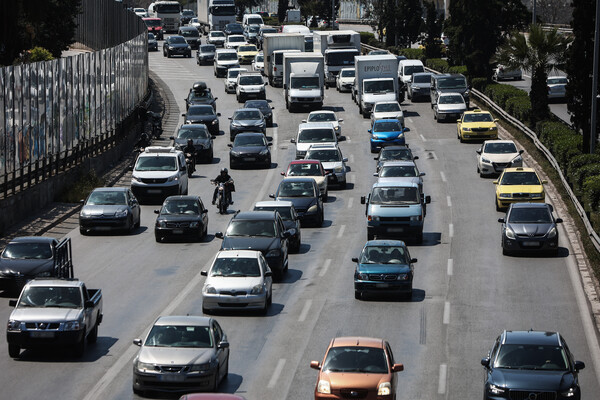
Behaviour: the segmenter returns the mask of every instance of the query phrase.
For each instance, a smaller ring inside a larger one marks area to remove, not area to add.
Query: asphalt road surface
[[[341,94],[330,88],[326,93],[325,108],[336,111],[343,120],[342,132],[349,140],[340,143],[343,154],[349,158],[348,189],[330,191],[323,228],[303,228],[301,253],[290,256],[290,269],[283,282],[275,284],[273,302],[267,316],[232,313],[217,316],[231,343],[230,375],[218,390],[243,395],[249,400],[311,399],[318,372],[309,368],[310,360],[321,360],[331,338],[344,335],[360,335],[387,338],[398,362],[404,363],[405,371],[398,374],[398,399],[470,399],[482,397],[483,371],[480,362],[502,330],[560,330],[577,358],[587,364],[579,376],[584,400],[597,399],[600,392],[598,344],[565,232],[561,230],[560,257],[506,257],[501,255],[499,216],[495,209],[493,179],[482,179],[476,174],[475,151],[479,144],[459,144],[454,123],[436,124],[428,102],[413,104],[405,101],[407,141],[417,156],[420,170],[425,172],[425,192],[432,197],[425,223],[424,244],[408,246],[412,256],[418,259],[414,284],[415,292],[411,301],[378,300],[362,301],[353,299],[353,258],[366,242],[366,222],[360,196],[366,194],[376,178],[372,176],[375,165],[368,143],[369,120],[363,119],[348,93]],[[215,139],[215,161],[209,165],[199,164],[190,185],[190,194],[199,194],[210,209],[209,236],[204,243],[155,243],[153,231],[155,206],[143,206],[141,228],[131,235],[81,236],[76,228],[70,231],[76,275],[90,287],[104,290],[104,317],[97,344],[89,346],[82,360],[59,351],[41,352],[25,351],[20,360],[9,359],[5,338],[0,348],[2,398],[103,399],[136,399],[132,392],[132,360],[138,348],[131,341],[143,336],[158,315],[201,315],[201,276],[222,242],[213,233],[224,230],[231,217],[217,214],[210,201],[214,187],[208,183],[228,161],[228,117],[240,106],[233,95],[224,94],[223,80],[214,78],[212,66],[197,67],[194,59],[164,58],[160,52],[149,54],[151,68],[169,86],[183,114],[187,91],[196,80],[205,80],[217,96],[222,134]],[[234,209],[247,210],[274,191],[288,162],[294,158],[294,146],[290,141],[307,112],[287,113],[281,89],[267,86],[267,94],[275,109],[275,127],[266,130],[273,143],[273,165],[271,169],[231,171],[236,184]],[[9,319],[8,295],[0,303],[0,319]],[[128,184],[128,174],[121,184]]]

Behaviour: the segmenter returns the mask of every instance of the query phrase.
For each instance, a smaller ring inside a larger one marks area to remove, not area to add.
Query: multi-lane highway
[[[501,255],[499,216],[495,209],[493,179],[481,179],[476,173],[475,154],[478,144],[459,144],[454,123],[436,124],[428,103],[405,103],[407,139],[425,176],[425,192],[432,197],[425,223],[424,244],[409,246],[412,256],[418,258],[412,301],[373,300],[361,301],[353,299],[353,262],[367,239],[364,207],[359,200],[373,184],[374,161],[368,143],[369,120],[363,119],[349,95],[327,90],[325,108],[335,110],[344,121],[341,133],[349,139],[339,144],[350,168],[348,189],[330,192],[323,227],[302,229],[303,246],[299,254],[291,255],[289,271],[283,282],[274,284],[273,304],[266,316],[231,313],[215,316],[226,331],[231,347],[229,377],[220,387],[220,391],[240,393],[250,400],[312,399],[317,372],[309,368],[310,360],[321,360],[331,338],[344,335],[360,335],[387,338],[398,362],[404,363],[405,371],[398,374],[398,399],[466,399],[482,397],[483,371],[480,362],[503,329],[560,330],[576,357],[587,364],[579,376],[584,400],[598,399],[600,380],[598,344],[566,233],[562,229],[560,257],[506,257]],[[57,352],[24,352],[20,360],[9,359],[5,338],[0,345],[2,398],[86,399],[136,399],[131,390],[132,360],[137,348],[131,340],[143,336],[157,316],[166,314],[201,315],[202,270],[206,269],[221,243],[213,234],[224,230],[231,216],[218,215],[214,206],[210,206],[209,237],[204,243],[155,243],[153,231],[155,206],[143,206],[141,228],[130,236],[109,235],[81,236],[77,228],[70,231],[76,275],[91,288],[103,288],[104,314],[97,344],[91,345],[82,360]],[[238,106],[234,95],[225,94],[222,80],[214,78],[211,66],[198,67],[193,59],[166,59],[160,52],[149,54],[151,69],[164,81],[176,100],[181,114],[185,109],[184,97],[194,81],[205,80],[217,96],[223,134],[215,138],[215,159],[212,165],[199,165],[190,187],[190,194],[198,194],[208,206],[214,187],[208,183],[224,165],[228,167],[228,118]],[[235,209],[249,210],[256,201],[269,199],[281,178],[280,173],[294,156],[294,146],[290,141],[307,112],[287,113],[281,90],[267,86],[267,95],[275,109],[275,127],[266,130],[273,143],[273,168],[266,170],[235,170],[231,173],[236,182]],[[9,319],[8,296],[0,304],[0,319]]]

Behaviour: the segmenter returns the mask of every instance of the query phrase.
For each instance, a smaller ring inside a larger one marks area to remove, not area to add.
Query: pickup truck
[[[9,305],[15,307],[10,316],[7,326],[7,338],[9,357],[18,358],[22,349],[41,348],[72,347],[76,356],[81,357],[85,350],[86,340],[91,343],[96,342],[98,334],[98,326],[102,320],[102,294],[100,289],[87,289],[84,283],[76,279],[64,279],[38,278],[27,283],[24,287],[18,300],[10,300]]]

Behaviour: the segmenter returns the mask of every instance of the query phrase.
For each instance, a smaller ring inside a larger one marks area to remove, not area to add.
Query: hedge
[[[413,59],[424,60],[424,56],[423,49],[407,48],[403,48],[401,49],[397,49],[397,54],[402,55],[403,55],[409,59]]]
[[[600,163],[600,154],[583,154],[573,157],[569,162],[568,167],[566,170],[567,180],[573,184],[573,180],[572,178],[577,172],[580,168],[586,165],[596,163]]]
[[[516,97],[523,96],[528,97],[527,92],[509,85],[497,84],[487,84],[484,91],[485,95],[498,105],[503,109],[505,109],[507,100],[512,97]]]
[[[587,164],[573,172],[571,184],[575,193],[579,198],[583,194],[584,188],[584,183],[587,178],[600,175],[600,164],[594,164]]]
[[[425,64],[428,68],[432,69],[441,73],[445,73],[448,72],[449,66],[448,62],[445,60],[437,58],[433,58],[435,59],[427,59],[425,63]]]
[[[506,100],[506,106],[505,111],[517,119],[521,121],[529,121],[531,112],[531,103],[529,97],[521,96],[515,96],[517,97],[512,97]]]
[[[361,32],[363,31],[359,32],[360,36],[360,40],[362,44],[363,43],[370,45],[371,41],[375,40],[375,36],[374,33],[370,32]]]
[[[462,74],[468,77],[468,73],[467,68],[466,66],[453,66],[448,68],[448,73],[455,74]]]
[[[584,196],[584,203],[588,206],[591,211],[599,211],[600,197],[600,176],[593,176],[585,179],[583,186]]]
[[[471,80],[471,84],[473,88],[479,91],[484,92],[486,87],[488,83],[488,79],[481,77],[476,77]]]

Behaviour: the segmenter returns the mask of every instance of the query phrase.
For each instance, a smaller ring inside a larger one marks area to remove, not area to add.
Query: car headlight
[[[218,124],[219,123],[218,119],[216,119],[212,121],[211,124],[214,125]]]
[[[389,382],[383,382],[379,384],[378,389],[378,396],[386,396],[391,394],[391,383]]]
[[[471,131],[471,129],[467,127],[462,127],[462,130],[467,132],[470,131]]]
[[[514,231],[509,227],[507,227],[505,231],[505,234],[508,239],[515,239],[516,236],[515,235]]]
[[[203,289],[203,292],[206,294],[217,294],[217,292],[215,288],[213,286],[209,285],[205,285]]]
[[[236,151],[231,151],[231,156],[235,157],[239,157],[240,155],[240,153]]]
[[[463,97],[468,97],[470,92],[469,90],[466,90],[463,95]]]
[[[259,154],[259,155],[264,156],[268,154],[268,149],[264,149],[260,151]]]
[[[145,372],[154,371],[154,372],[158,371],[156,366],[152,364],[148,363],[144,363],[139,361],[136,363],[136,367],[138,371]]]
[[[176,49],[172,46],[168,46],[168,50],[173,50]]]
[[[492,394],[497,395],[501,395],[505,393],[506,391],[506,389],[492,384],[490,384],[488,388],[488,391]]]
[[[128,210],[124,209],[125,210],[118,211],[115,213],[115,217],[119,218],[126,217],[128,214]]]
[[[317,212],[318,207],[316,206],[318,205],[314,205],[310,207],[309,208],[307,212],[309,213],[312,213]]]
[[[178,175],[174,175],[172,176],[171,176],[168,178],[168,182],[176,181],[180,180],[179,179]]]
[[[501,198],[511,198],[512,196],[512,194],[510,193],[500,193],[499,196]]]
[[[261,294],[264,292],[264,288],[262,284],[257,284],[259,285],[254,286],[251,291],[251,294],[256,295]]]
[[[539,192],[541,193],[531,193],[530,196],[532,198],[543,198],[544,196],[544,192]]]
[[[572,387],[567,390],[562,392],[561,391],[561,396],[566,397],[571,397],[575,396],[576,392],[576,388],[574,387]]]
[[[197,221],[193,222],[191,222],[189,226],[191,227],[189,228],[195,228],[199,227],[199,222]]]
[[[489,128],[490,131],[493,131],[497,130],[497,127],[495,126]]]
[[[241,126],[238,122],[234,121],[231,123],[232,128],[233,127],[241,127]]]
[[[489,164],[491,164],[491,161],[489,159],[482,157],[481,160],[481,162]]]
[[[158,221],[157,220],[156,225],[161,228],[166,228],[166,221],[160,220],[162,221]]]
[[[357,276],[359,280],[368,280],[368,274],[364,273],[357,273]]]
[[[511,163],[514,164],[521,163],[523,160],[521,156],[519,156],[514,159],[513,159]]]
[[[380,219],[380,217],[378,216],[374,216],[368,215],[367,218],[368,221],[379,221]]]
[[[244,92],[244,93],[246,92],[246,88],[241,86],[239,86],[239,88],[240,92]]]
[[[422,219],[421,215],[412,215],[414,216],[410,216],[410,221],[418,221]]]
[[[7,330],[10,331],[21,331],[21,322],[16,320],[9,320],[7,324]]]
[[[51,271],[46,271],[41,273],[40,273],[35,276],[37,277],[51,277],[52,275]]]
[[[547,235],[548,238],[551,239],[557,236],[557,231],[556,227],[552,227],[554,228],[551,228]]]
[[[407,273],[401,273],[403,274],[398,274],[397,279],[398,280],[408,280],[409,276],[409,274]]]
[[[331,390],[329,381],[324,380],[320,380],[317,387],[317,391],[318,393],[329,394],[331,393]]]
[[[341,128],[339,125],[334,127],[335,131],[339,132]]]
[[[281,253],[279,249],[272,249],[274,250],[270,250],[266,255],[266,257],[279,257]]]
[[[372,138],[374,140],[379,140],[380,139],[379,136],[375,135],[373,135]]]
[[[343,172],[343,166],[336,166],[334,169],[334,171],[339,173]]]
[[[403,139],[404,137],[404,133],[399,133],[397,136],[398,139]]]
[[[84,216],[89,216],[91,215],[89,211],[90,210],[84,209],[83,209],[80,214],[80,215],[86,217]]]
[[[76,320],[74,321],[68,321],[64,323],[64,331],[73,331],[80,330],[81,328],[80,321]]]
[[[133,175],[132,176],[132,182],[140,182],[140,180],[137,176]]]

